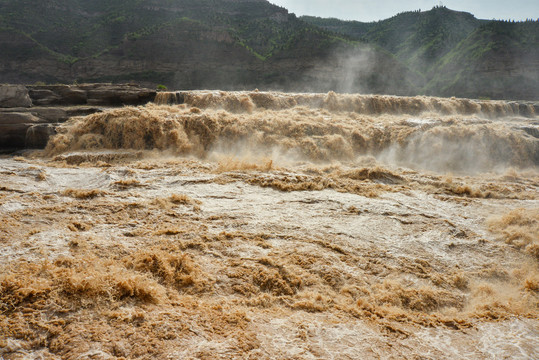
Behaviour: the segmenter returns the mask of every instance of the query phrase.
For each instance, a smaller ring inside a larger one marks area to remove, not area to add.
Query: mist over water
[[[440,172],[476,173],[493,171],[502,173],[507,167],[534,168],[539,164],[539,140],[536,136],[537,122],[534,105],[519,104],[500,101],[480,101],[423,97],[399,97],[371,95],[301,94],[250,92],[216,92],[158,93],[157,103],[183,103],[177,106],[149,105],[143,108],[125,108],[76,120],[66,126],[47,148],[49,154],[84,149],[105,149],[168,150],[179,154],[206,157],[214,151],[228,152],[232,155],[247,153],[271,157],[278,154],[282,159],[320,163],[337,161],[354,162],[362,156],[373,156],[384,163]]]
[[[142,107],[126,107],[68,120],[42,151],[0,160],[0,335],[0,357],[89,358],[253,358],[257,359],[412,358],[537,358],[539,344],[539,124],[535,104],[498,101],[326,93],[188,91],[158,94],[155,102]]]

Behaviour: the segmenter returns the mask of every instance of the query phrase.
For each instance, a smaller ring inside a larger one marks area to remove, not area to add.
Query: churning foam
[[[539,141],[533,132],[524,129],[536,128],[535,105],[500,101],[479,101],[467,99],[424,97],[405,97],[370,95],[308,94],[293,94],[261,92],[239,92],[200,91],[194,92],[159,93],[155,103],[142,107],[127,107],[72,120],[49,142],[47,154],[84,149],[102,149],[169,150],[178,154],[205,157],[215,151],[233,155],[247,153],[313,162],[354,161],[360,156],[372,155],[386,162],[438,171],[475,172],[492,170],[509,166],[522,168],[535,167],[539,164]]]

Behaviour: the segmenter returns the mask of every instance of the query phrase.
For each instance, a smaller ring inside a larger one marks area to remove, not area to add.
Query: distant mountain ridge
[[[534,22],[514,24],[477,20],[472,15],[439,8],[426,12],[410,12],[376,23],[363,23],[295,16],[265,0],[77,0],[0,0],[0,82],[24,83],[117,82],[137,82],[147,86],[161,84],[178,89],[214,88],[227,89],[259,88],[298,91],[329,91],[397,94],[404,95],[426,93],[435,95],[530,99],[538,99],[538,24]],[[516,56],[510,58],[507,48]],[[469,88],[471,80],[475,88]]]
[[[45,2],[38,0],[0,0],[0,82],[40,83],[106,81],[121,82],[132,81],[147,85],[161,84],[178,89],[216,88],[223,89],[261,88],[306,91],[344,90],[339,84],[345,75],[351,75],[351,84],[362,84],[362,90],[368,92],[410,93],[415,87],[407,79],[408,70],[390,54],[380,51],[371,51],[368,46],[299,20],[285,9],[271,4],[264,0],[133,0],[53,0]],[[333,67],[331,63],[336,50],[347,52],[369,53],[375,60],[374,71],[361,70],[350,73],[347,68]]]
[[[470,13],[454,11],[442,6],[425,12],[413,11],[399,14],[389,19],[371,23],[318,18],[305,16],[300,18],[309,23],[348,37],[352,39],[381,47],[393,55],[421,78],[420,93],[448,96],[535,99],[539,99],[539,21],[515,22],[477,19]]]

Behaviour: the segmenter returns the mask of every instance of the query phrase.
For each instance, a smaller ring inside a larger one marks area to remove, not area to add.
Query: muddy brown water
[[[148,358],[216,359],[348,359],[369,358],[450,359],[539,358],[539,140],[535,136],[539,123],[532,106],[524,112],[512,103],[452,99],[349,95],[203,91],[183,94],[182,104],[129,107],[69,120],[43,151],[0,158],[0,357],[7,359],[47,358],[70,359]],[[165,93],[157,102],[172,103]]]

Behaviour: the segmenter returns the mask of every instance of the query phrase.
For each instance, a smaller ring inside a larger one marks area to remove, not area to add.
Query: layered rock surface
[[[144,88],[131,84],[83,84],[81,85],[34,85],[30,86],[16,85],[0,85],[0,149],[5,151],[26,148],[43,148],[51,135],[55,134],[55,129],[58,124],[67,121],[70,117],[86,115],[101,111],[106,108],[127,105],[141,105],[153,100],[157,93],[153,90]]]
[[[25,107],[29,107],[33,104],[29,96],[28,91],[25,86],[21,85],[0,85],[0,108]]]

